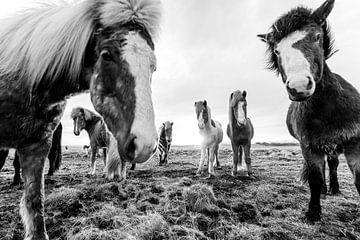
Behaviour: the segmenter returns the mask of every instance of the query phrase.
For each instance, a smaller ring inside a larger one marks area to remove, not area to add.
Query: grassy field
[[[63,152],[63,163],[60,170],[53,177],[45,179],[46,196],[45,207],[47,228],[50,239],[102,240],[123,239],[275,239],[283,240],[294,239],[360,239],[360,218],[359,197],[353,184],[352,176],[342,157],[338,172],[341,196],[328,196],[322,203],[323,210],[322,221],[313,224],[306,221],[304,215],[309,197],[309,187],[298,182],[298,175],[302,165],[302,157],[298,146],[254,146],[252,153],[253,168],[257,177],[253,180],[243,176],[231,177],[231,150],[229,146],[223,145],[220,151],[221,170],[216,170],[216,178],[212,179],[195,175],[200,154],[198,147],[174,147],[171,152],[168,166],[159,167],[156,157],[141,165],[134,171],[128,171],[128,178],[126,182],[109,182],[103,178],[103,160],[98,159],[96,176],[89,175],[89,159],[80,148],[70,147]],[[22,194],[22,187],[11,187],[13,172],[12,161],[8,160],[0,174],[0,239],[8,240],[22,239],[23,229],[18,211],[19,200]]]

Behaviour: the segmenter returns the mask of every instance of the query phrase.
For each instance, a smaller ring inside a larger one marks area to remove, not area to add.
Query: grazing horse
[[[208,160],[208,169],[209,177],[214,176],[214,167],[215,163],[214,160],[216,157],[216,164],[218,168],[220,167],[219,160],[218,156],[219,146],[223,139],[223,134],[222,125],[217,121],[212,120],[210,107],[207,105],[207,101],[206,100],[202,101],[198,101],[194,104],[198,122],[199,132],[202,137],[201,148],[201,155],[197,172],[197,175],[201,175],[203,170],[205,160],[206,156]]]
[[[147,161],[156,151],[157,137],[151,93],[151,84],[152,74],[156,68],[153,40],[157,33],[161,9],[160,2],[156,0],[86,0],[70,3],[49,4],[19,13],[5,20],[1,20],[0,35],[0,148],[14,148],[18,151],[24,184],[24,192],[20,206],[20,211],[25,228],[25,240],[41,240],[48,239],[44,218],[44,184],[43,167],[51,146],[52,135],[59,123],[64,111],[66,98],[72,95],[90,90],[90,98],[95,109],[104,119],[118,144],[118,152],[123,159],[133,163]]]
[[[80,107],[72,108],[71,117],[73,119],[74,127],[74,131],[73,131],[76,136],[79,136],[81,131],[84,129],[87,131],[90,141],[91,153],[90,157],[91,161],[91,167],[90,174],[95,174],[96,168],[96,164],[95,164],[98,148],[102,148],[103,154],[104,168],[106,165],[106,153],[109,143],[109,132],[103,119],[99,116],[93,112],[87,109]]]
[[[254,133],[254,129],[252,124],[250,118],[247,117],[247,108],[246,91],[241,92],[239,89],[230,94],[229,105],[229,123],[227,126],[227,134],[231,141],[233,152],[233,166],[232,175],[235,176],[238,170],[242,168],[242,157],[244,151],[244,155],[248,175],[251,176],[253,175],[251,164],[250,151],[251,145],[251,141],[253,137]]]
[[[302,7],[296,8],[279,18],[272,26],[272,31],[267,34],[257,35],[267,43],[270,55],[269,62],[271,68],[281,75],[291,101],[287,117],[287,124],[290,134],[300,142],[302,153],[306,162],[303,176],[309,183],[311,195],[308,209],[306,216],[311,221],[319,220],[321,216],[320,196],[325,177],[324,175],[325,159],[327,157],[331,170],[336,173],[338,154],[344,153],[350,169],[354,177],[355,185],[360,195],[360,94],[354,87],[339,75],[331,71],[325,60],[333,55],[332,40],[326,20],[334,5],[334,0],[328,0],[315,11]],[[330,187],[334,192],[338,187],[337,179],[335,183],[336,174],[330,174]]]
[[[62,125],[60,122],[53,134],[52,143],[48,157],[49,161],[49,169],[47,174],[48,176],[52,176],[54,172],[60,168],[62,158],[61,145],[62,129]],[[15,171],[13,182],[13,185],[18,185],[21,183],[20,168],[20,162],[18,154],[16,150],[15,154],[13,164]],[[0,150],[0,170],[1,170],[4,164],[9,152],[9,150]]]
[[[173,122],[165,121],[167,122],[162,123],[160,127],[158,132],[159,138],[158,148],[159,160],[159,164],[160,166],[164,164],[166,165],[168,162],[168,156],[170,149],[170,148],[172,141],[172,132]]]

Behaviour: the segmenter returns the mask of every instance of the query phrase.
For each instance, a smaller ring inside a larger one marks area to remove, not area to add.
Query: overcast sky
[[[266,33],[274,21],[288,10],[301,4],[313,8],[320,6],[323,0],[189,0],[163,0],[163,16],[160,37],[156,41],[157,70],[153,76],[152,85],[157,127],[166,120],[174,121],[173,143],[182,145],[193,144],[198,144],[200,140],[198,132],[194,105],[194,101],[206,99],[212,110],[213,118],[221,122],[225,133],[227,124],[228,100],[230,93],[237,89],[248,91],[248,115],[254,124],[255,132],[254,141],[293,141],[286,128],[285,121],[287,109],[290,102],[281,80],[272,72],[265,69],[265,45],[255,37],[258,33]],[[331,70],[340,74],[358,89],[360,89],[360,0],[338,1],[329,17],[330,25],[335,38],[335,47],[340,51],[327,61]],[[75,137],[72,132],[73,126],[69,115],[72,108],[80,105],[93,110],[88,93],[69,99],[67,107],[62,122],[64,126],[63,145],[89,144],[87,133],[82,133],[79,137]],[[26,0],[2,1],[0,11],[0,17],[4,17],[14,12],[25,8],[38,1]],[[224,136],[224,142],[229,142],[228,138]]]

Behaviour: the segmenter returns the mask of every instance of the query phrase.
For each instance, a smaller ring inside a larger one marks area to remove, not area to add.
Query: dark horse
[[[250,152],[251,144],[252,139],[254,134],[254,130],[250,118],[247,117],[247,108],[246,91],[241,92],[240,90],[236,90],[235,92],[231,93],[229,101],[229,123],[227,126],[227,134],[231,141],[233,152],[233,166],[232,175],[235,176],[238,170],[242,168],[242,157],[244,151],[244,155],[248,175],[251,176],[253,175],[251,164]]]
[[[118,151],[122,159],[134,163],[147,161],[153,154],[156,148],[157,138],[151,94],[151,84],[152,74],[156,68],[153,39],[157,32],[161,9],[159,1],[153,0],[85,0],[70,4],[46,4],[41,7],[20,13],[1,22],[0,29],[0,149],[14,148],[18,151],[24,186],[24,192],[20,206],[20,211],[25,227],[25,239],[40,240],[48,239],[45,227],[44,214],[44,184],[43,167],[51,146],[52,136],[64,112],[66,98],[74,94],[90,90],[91,100],[96,111],[102,116],[117,142]]]
[[[91,163],[91,168],[90,173],[95,175],[96,166],[95,162],[98,148],[103,148],[103,154],[104,168],[106,165],[106,152],[109,145],[109,132],[103,119],[99,116],[90,110],[79,107],[72,109],[71,116],[74,122],[74,133],[77,137],[84,128],[87,132],[89,137],[91,150],[91,157],[90,155]]]
[[[281,75],[289,96],[292,101],[288,111],[287,120],[288,131],[300,142],[303,155],[306,162],[303,175],[309,183],[311,194],[308,211],[306,215],[309,220],[314,221],[319,220],[321,216],[320,196],[325,177],[324,173],[325,161],[326,156],[330,167],[330,185],[331,191],[338,191],[338,186],[336,175],[336,170],[338,162],[338,154],[344,153],[350,169],[353,174],[356,187],[360,195],[360,95],[356,89],[339,75],[330,71],[326,61],[333,54],[332,45],[332,40],[326,20],[334,5],[334,0],[327,0],[324,4],[314,11],[301,7],[296,8],[279,18],[273,25],[270,33],[258,36],[267,43],[270,56],[270,68],[274,70]]]
[[[48,157],[49,161],[49,169],[47,174],[48,176],[52,176],[55,171],[58,170],[61,164],[62,157],[61,146],[62,129],[62,125],[60,122],[58,126],[56,129],[53,134],[52,143]],[[20,163],[19,156],[16,150],[15,155],[15,157],[13,163],[13,165],[15,169],[15,173],[13,181],[13,185],[17,185],[21,183],[20,170]],[[9,152],[9,150],[0,150],[0,170],[1,170],[4,164]]]

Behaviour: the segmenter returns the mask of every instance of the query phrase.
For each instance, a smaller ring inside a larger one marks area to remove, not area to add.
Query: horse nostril
[[[125,147],[125,151],[126,155],[129,159],[129,160],[133,160],[135,157],[136,145],[135,141],[136,137],[132,135],[131,135],[128,140]]]
[[[306,88],[308,90],[309,90],[313,87],[313,83],[311,78],[309,77],[307,77],[309,80],[308,84]]]

